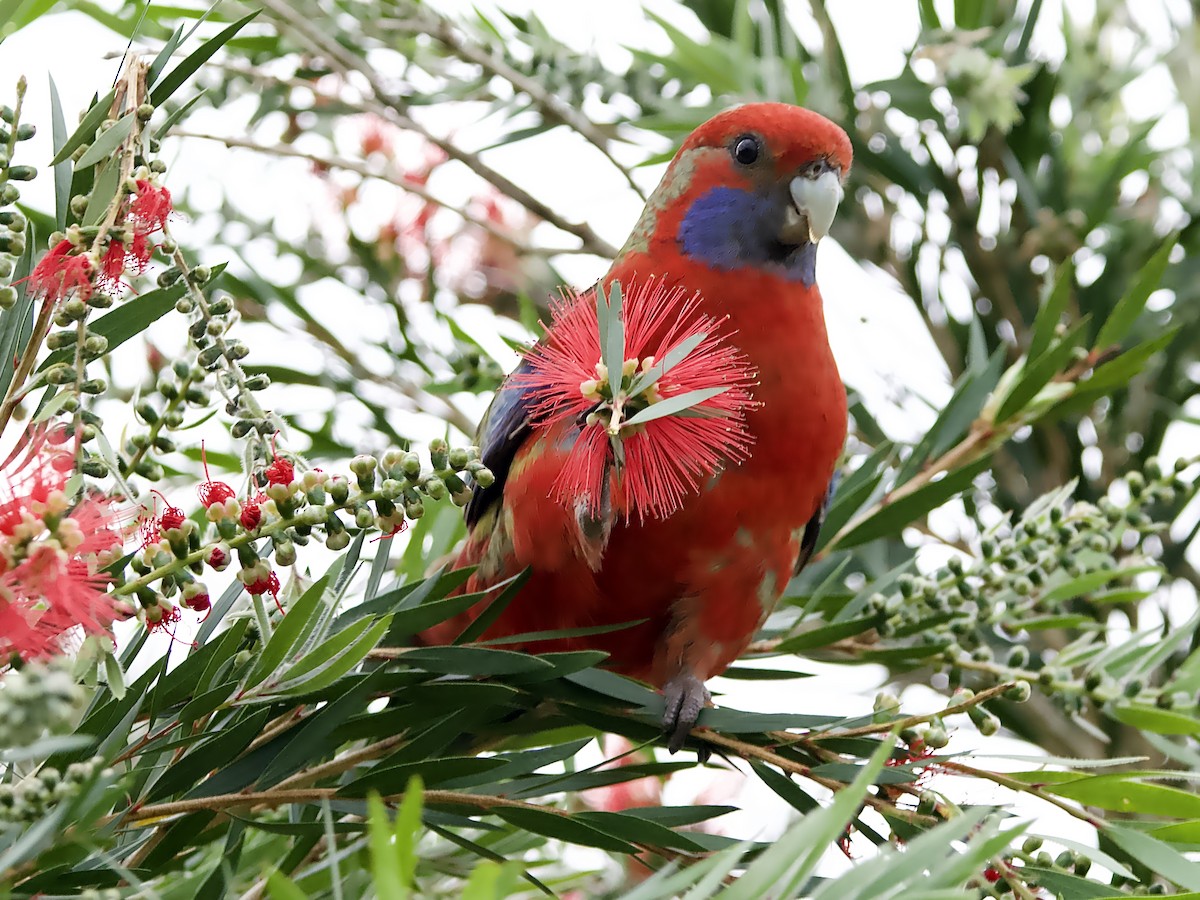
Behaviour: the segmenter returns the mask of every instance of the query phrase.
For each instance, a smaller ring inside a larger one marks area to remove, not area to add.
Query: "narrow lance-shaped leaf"
[[[729,390],[729,387],[716,387],[690,391],[663,399],[647,407],[625,421],[625,425],[637,425],[665,417],[679,414]]]
[[[1095,347],[1101,349],[1121,342],[1125,337],[1144,308],[1151,293],[1158,287],[1169,261],[1170,255],[1178,238],[1174,236],[1166,240],[1163,244],[1140,271],[1136,283],[1118,302],[1096,336]]]

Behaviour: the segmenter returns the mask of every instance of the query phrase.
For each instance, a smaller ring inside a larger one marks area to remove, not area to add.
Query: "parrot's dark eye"
[[[744,166],[752,165],[759,159],[762,147],[758,138],[751,135],[743,135],[735,140],[732,151],[732,155],[737,162]]]

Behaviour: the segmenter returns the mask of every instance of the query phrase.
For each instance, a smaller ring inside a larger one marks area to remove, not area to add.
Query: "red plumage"
[[[722,113],[696,130],[683,144],[603,284],[637,285],[653,279],[664,288],[696,295],[694,313],[716,322],[757,373],[752,404],[744,409],[745,453],[730,453],[721,472],[686,493],[676,509],[665,503],[660,516],[610,516],[597,539],[561,490],[578,427],[569,415],[533,429],[529,408],[514,430],[512,399],[501,396],[483,431],[483,461],[500,466],[497,489],[477,493],[472,528],[456,563],[478,567],[462,590],[479,591],[530,567],[530,579],[485,637],[647,620],[638,626],[602,635],[523,645],[528,652],[596,647],[609,653],[608,667],[666,689],[669,724],[679,745],[707,696],[700,684],[729,666],[745,648],[793,574],[807,529],[819,527],[820,510],[846,437],[847,399],[828,343],[819,292],[812,277],[813,245],[825,230],[839,191],[852,156],[844,131],[815,113],[785,104],[753,104]],[[426,642],[451,641],[476,611],[427,631]]]

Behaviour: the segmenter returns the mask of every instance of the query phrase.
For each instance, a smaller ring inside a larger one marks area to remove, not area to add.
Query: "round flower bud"
[[[432,467],[436,470],[443,470],[448,468],[449,458],[449,449],[447,443],[441,439],[435,439],[430,442],[429,449]]]
[[[297,554],[295,546],[291,540],[286,539],[275,543],[275,558],[277,563],[282,566],[290,566],[295,564],[297,558]]]
[[[944,728],[938,725],[932,725],[925,730],[923,739],[926,746],[935,749],[943,749],[949,742],[948,736]]]
[[[1003,697],[1011,702],[1022,703],[1030,699],[1032,692],[1032,688],[1028,681],[1023,680],[1019,680],[1006,690]]]

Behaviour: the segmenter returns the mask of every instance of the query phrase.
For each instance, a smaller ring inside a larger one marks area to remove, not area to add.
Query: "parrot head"
[[[843,129],[815,112],[783,103],[755,103],[735,108],[711,118],[688,137],[674,158],[626,246],[626,252],[657,252],[666,248],[649,249],[653,241],[674,241],[679,253],[693,263],[727,271],[747,268],[762,269],[809,286],[814,282],[815,245],[829,230],[842,195],[842,186],[852,159],[851,143]]]

